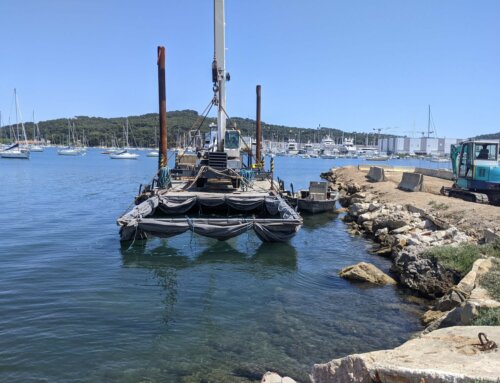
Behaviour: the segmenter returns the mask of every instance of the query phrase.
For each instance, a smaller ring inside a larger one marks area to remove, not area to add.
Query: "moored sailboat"
[[[71,123],[68,119],[68,146],[64,148],[58,150],[58,155],[67,156],[77,156],[86,155],[85,151],[81,148],[74,146],[73,147],[74,140],[75,142],[74,135],[74,127],[72,131]]]
[[[33,142],[30,146],[30,151],[33,152],[43,152],[44,150],[43,146],[41,146],[41,136],[38,124],[36,122],[35,124],[34,110],[33,112]]]
[[[30,159],[30,150],[27,143],[27,138],[24,124],[22,120],[21,112],[19,106],[17,94],[17,90],[14,88],[14,93],[16,116],[16,129],[17,133],[16,136],[16,143],[7,148],[0,152],[0,157],[8,159]],[[24,140],[24,144],[22,147],[19,142],[19,126],[18,119],[21,119],[21,132],[23,136]]]
[[[129,140],[128,138],[129,132],[128,117],[126,120],[126,124],[124,130],[125,144],[124,148],[115,152],[110,154],[109,157],[111,159],[137,159],[140,155],[136,153],[129,152]]]

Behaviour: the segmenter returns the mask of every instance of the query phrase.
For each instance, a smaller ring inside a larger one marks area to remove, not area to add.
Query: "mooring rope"
[[[158,173],[158,178],[157,185],[159,189],[169,188],[171,185],[171,181],[170,170],[168,166],[165,166],[160,169]]]

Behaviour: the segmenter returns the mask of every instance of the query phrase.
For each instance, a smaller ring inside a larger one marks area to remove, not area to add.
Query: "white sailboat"
[[[74,139],[72,140],[72,133],[71,124],[69,120],[68,121],[68,146],[59,150],[58,151],[58,155],[67,156],[77,156],[84,155],[85,151],[79,148],[72,146],[72,142]]]
[[[109,155],[110,159],[137,159],[140,155],[136,153],[132,153],[128,151],[129,147],[128,132],[128,117],[126,121],[126,126],[124,131],[125,141],[125,148]]]
[[[16,111],[16,129],[18,133],[16,136],[16,143],[7,148],[0,152],[0,157],[8,159],[30,159],[30,150],[27,144],[27,140],[26,133],[21,113],[18,102],[17,93],[16,89],[14,89],[14,95]],[[20,146],[19,141],[19,128],[18,117],[21,121],[22,132],[24,140],[24,146]]]
[[[153,149],[153,150],[147,153],[147,157],[159,157],[159,150],[155,149]],[[157,129],[155,125],[155,138],[157,138]],[[158,142],[156,142],[156,146],[158,147],[159,146]]]
[[[39,144],[41,140],[41,136],[38,124],[35,124],[34,111],[33,112],[33,144],[30,145],[30,151],[33,152],[43,152],[44,150],[43,146]]]
[[[125,149],[118,152],[110,154],[109,158],[110,157],[112,159],[137,159],[139,156],[139,154],[129,152]]]
[[[153,150],[147,153],[147,157],[159,157],[159,151],[155,149],[156,150]]]

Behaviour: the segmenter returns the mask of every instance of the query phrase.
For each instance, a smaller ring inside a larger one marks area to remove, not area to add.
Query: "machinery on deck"
[[[500,204],[500,187],[499,140],[468,140],[456,145],[451,145],[451,155],[452,165],[455,182],[451,188],[442,188],[441,193],[448,196],[462,199],[468,201],[482,203]]]

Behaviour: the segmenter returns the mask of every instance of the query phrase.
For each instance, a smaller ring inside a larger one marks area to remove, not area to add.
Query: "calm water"
[[[265,370],[274,369],[304,382],[313,363],[322,362],[351,353],[396,346],[419,329],[419,307],[409,302],[401,291],[393,287],[373,288],[344,281],[336,275],[340,268],[361,261],[369,261],[387,271],[390,265],[386,260],[368,253],[369,242],[348,235],[340,218],[333,214],[305,218],[303,230],[288,244],[263,244],[251,233],[223,243],[189,234],[166,240],[157,239],[121,249],[115,219],[128,207],[140,183],[149,182],[158,159],[143,156],[137,161],[111,160],[93,149],[84,157],[60,157],[53,149],[42,153],[32,153],[32,160],[0,160],[0,214],[1,218],[0,251],[0,382],[257,382]],[[331,167],[349,161],[293,158],[276,158],[276,171],[288,183],[301,188]]]

